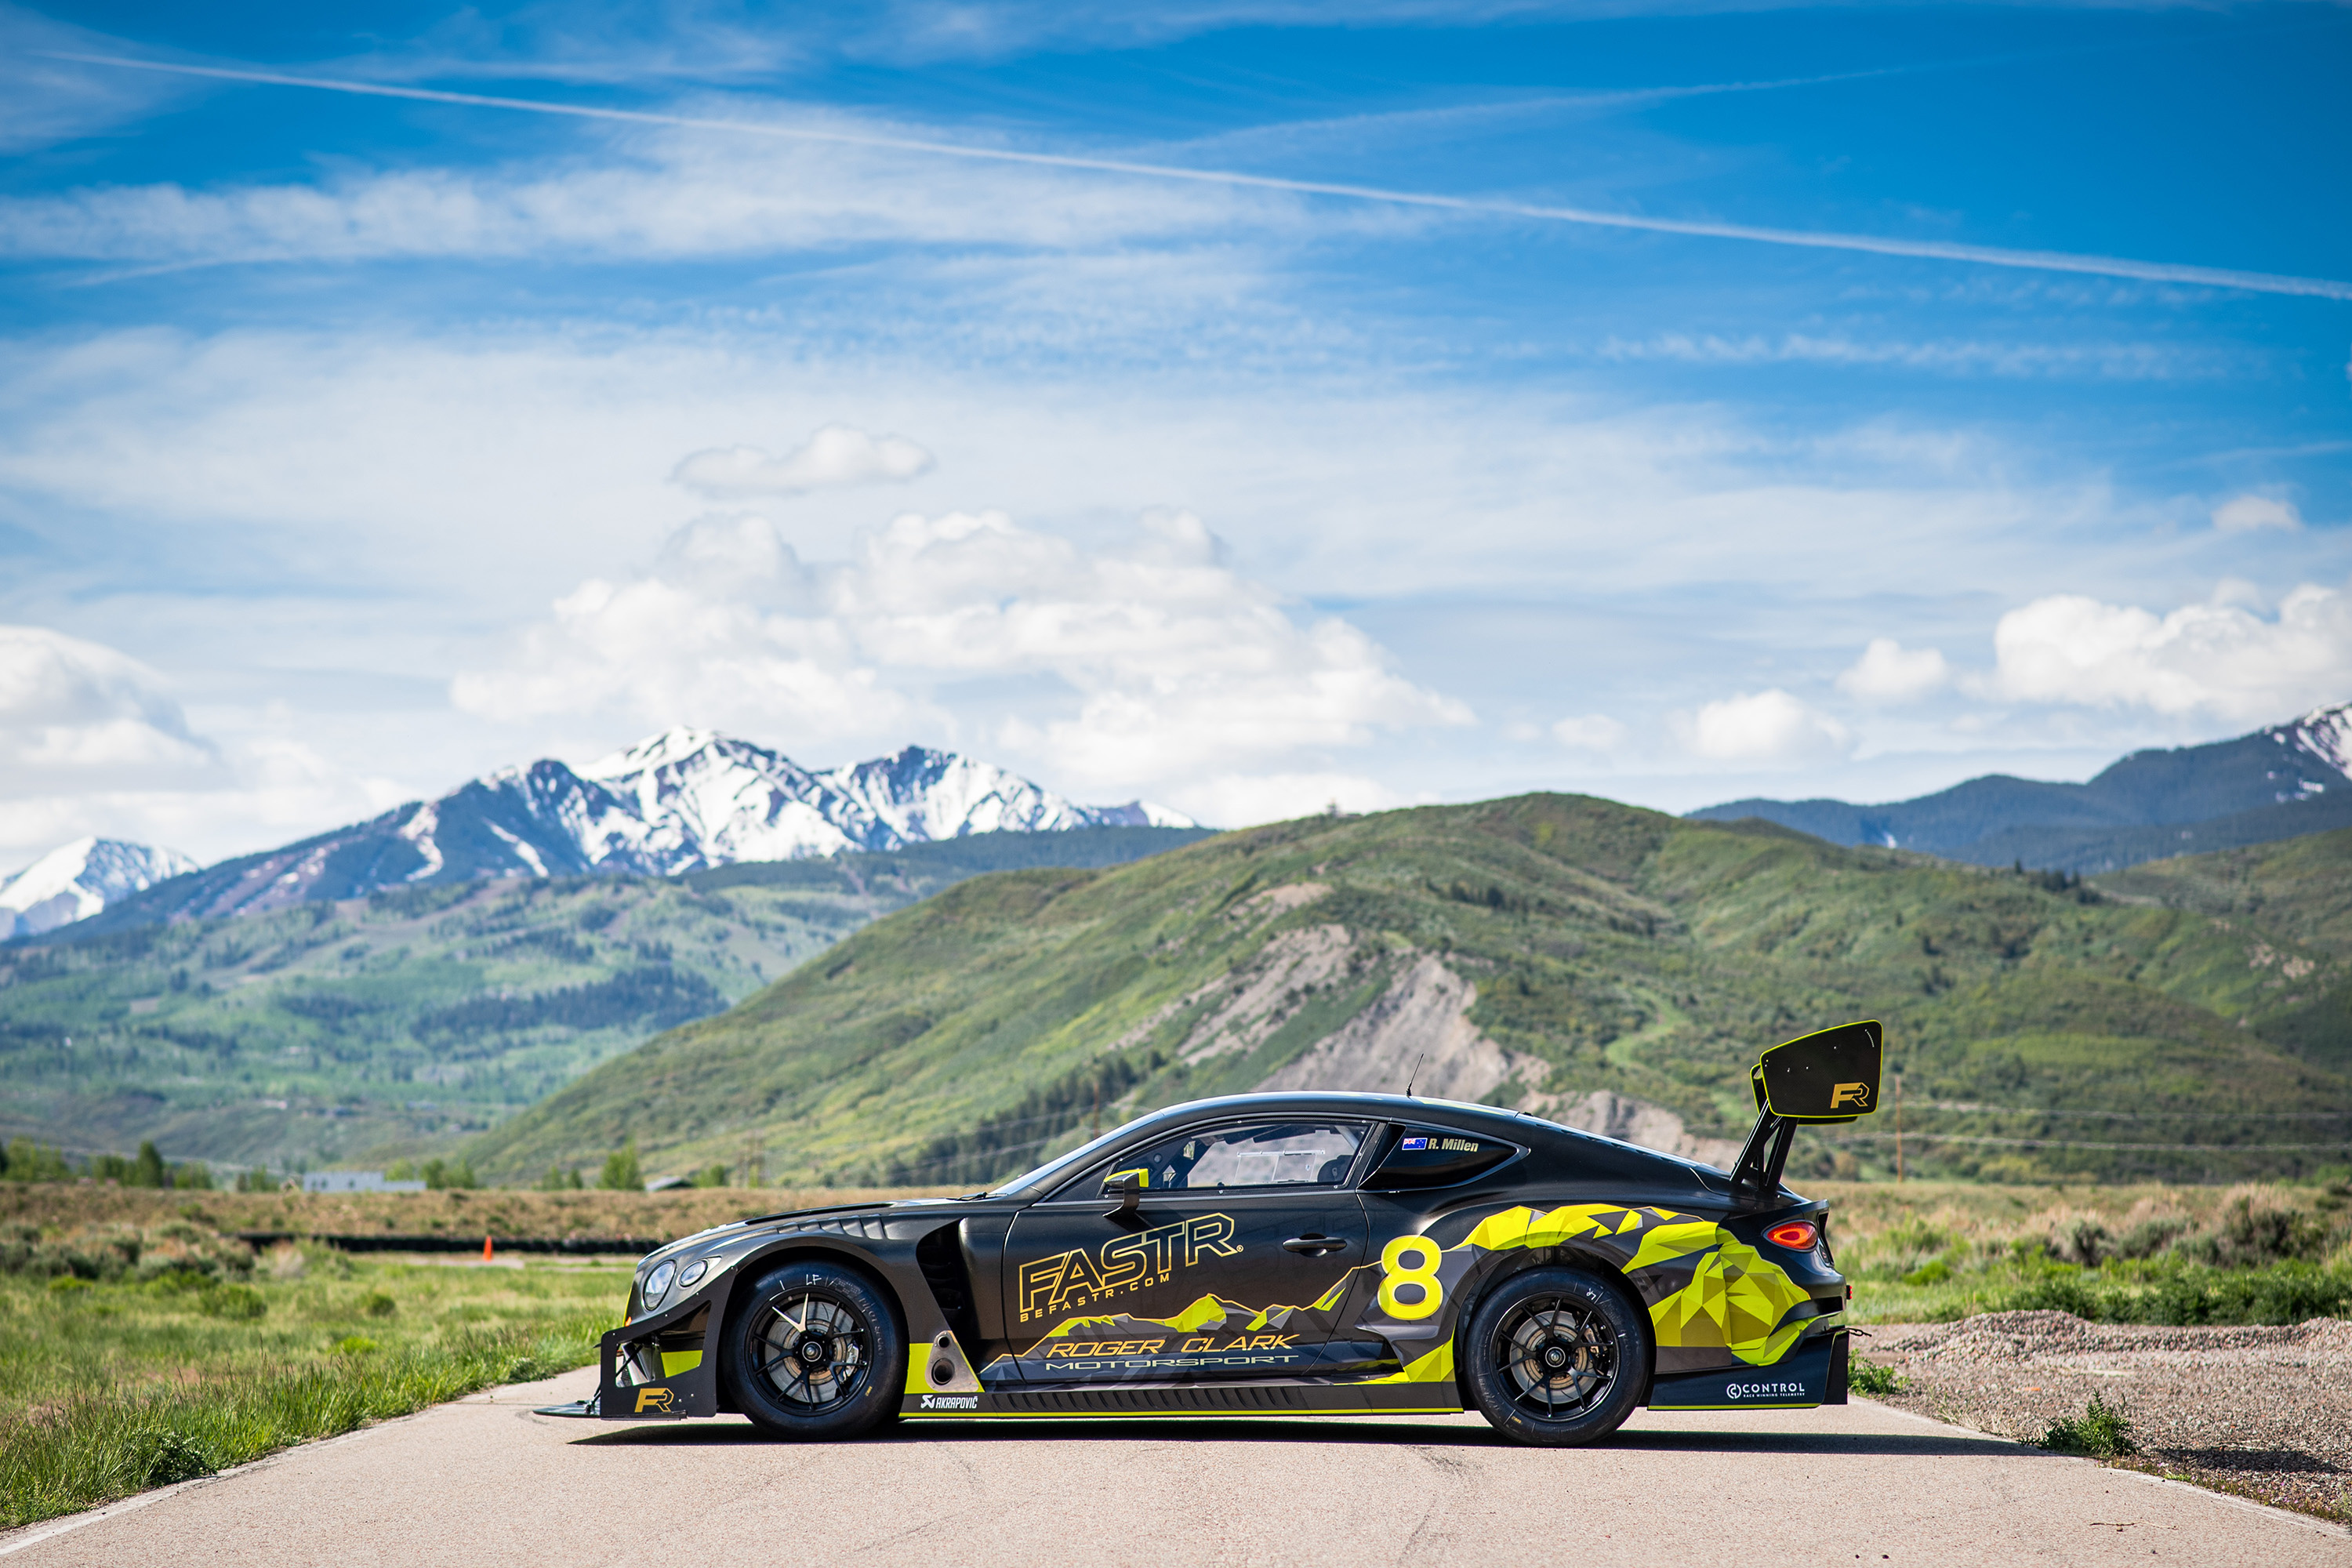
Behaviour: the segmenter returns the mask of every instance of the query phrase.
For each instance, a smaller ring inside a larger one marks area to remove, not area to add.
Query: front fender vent
[[[916,1245],[917,1262],[946,1322],[954,1332],[969,1356],[977,1357],[980,1346],[978,1320],[961,1247],[960,1224],[948,1224],[929,1232]]]

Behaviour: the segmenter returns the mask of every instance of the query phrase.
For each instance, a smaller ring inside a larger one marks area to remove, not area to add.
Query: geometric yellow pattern
[[[1752,1366],[1778,1362],[1806,1327],[1805,1320],[1781,1321],[1790,1309],[1811,1301],[1781,1268],[1712,1225],[1722,1239],[1699,1260],[1694,1277],[1685,1288],[1655,1304],[1651,1312],[1661,1345],[1724,1347]]]
[[[1518,1205],[1481,1221],[1465,1240],[1465,1247],[1491,1251],[1591,1238],[1634,1246],[1626,1272],[1686,1260],[1695,1272],[1687,1285],[1653,1306],[1651,1313],[1660,1346],[1722,1347],[1753,1366],[1777,1362],[1807,1327],[1804,1319],[1782,1323],[1791,1309],[1810,1304],[1810,1297],[1780,1268],[1709,1219],[1651,1207],[1631,1209],[1605,1205],[1572,1205],[1543,1212]]]

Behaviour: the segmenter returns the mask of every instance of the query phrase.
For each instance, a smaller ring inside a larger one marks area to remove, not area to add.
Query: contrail
[[[911,138],[558,103],[542,100],[45,50],[42,57],[86,64],[361,95],[907,152],[971,160],[1087,171],[1620,229],[2218,288],[2273,294],[2352,300],[2352,282],[2127,258],[1657,217],[1095,157],[1012,150]]]

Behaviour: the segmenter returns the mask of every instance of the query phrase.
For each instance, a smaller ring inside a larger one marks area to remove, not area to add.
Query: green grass
[[[726,1157],[751,1130],[785,1152],[784,1179],[831,1182],[982,1180],[1017,1170],[1093,1125],[1097,1089],[1108,1117],[1257,1085],[1433,957],[1476,988],[1469,1022],[1531,1064],[1496,1093],[1538,1107],[1606,1089],[1667,1106],[1701,1134],[1737,1137],[1752,1115],[1745,1074],[1760,1047],[1832,1021],[1874,1016],[1887,1023],[1891,1069],[1906,1075],[1910,1172],[2004,1181],[2290,1174],[2315,1170],[2331,1153],[2247,1146],[2321,1141],[2352,1127],[2352,1079],[2326,1038],[2271,1039],[2261,1024],[2287,1004],[2352,995],[2352,962],[2259,921],[2050,887],[2044,879],[1894,851],[1837,847],[1770,825],[1689,822],[1581,796],[1536,795],[1480,805],[1294,822],[1223,836],[1112,870],[1008,872],[968,881],[874,924],[724,1015],[681,1026],[614,1059],[468,1146],[478,1170],[510,1181],[635,1140],[648,1158],[679,1169]],[[1891,1175],[1890,1117],[1801,1140],[1798,1177]],[[1220,1012],[1328,928],[1341,944],[1331,968],[1283,984],[1210,1051]],[[2352,886],[2352,833],[2320,847]],[[2313,1124],[2258,1120],[2284,1107],[2343,1117]],[[2188,1142],[2195,1149],[2085,1147]],[[2298,991],[2275,986],[2291,961]]]
[[[0,1275],[0,1527],[20,1525],[241,1463],[301,1441],[334,1435],[498,1384],[538,1377],[593,1361],[598,1336],[616,1321],[629,1277],[625,1268],[535,1263],[522,1268],[453,1267],[349,1257],[316,1247],[279,1250],[242,1281],[182,1274],[105,1281]]]
[[[2137,1451],[2130,1435],[2132,1426],[2120,1406],[2109,1406],[2095,1393],[2090,1397],[2084,1415],[2078,1417],[2061,1417],[2050,1423],[2039,1446],[2059,1452],[2079,1454],[2105,1459],[2117,1458]]]
[[[2029,1187],[1949,1183],[1826,1185],[1838,1266],[1854,1283],[1850,1316],[1857,1322],[1949,1321],[1984,1311],[2056,1309],[2090,1321],[2162,1324],[2296,1323],[2317,1316],[2352,1316],[2352,1184],[2340,1181],[2299,1184],[2250,1184],[2231,1188],[2163,1185]]]
[[[1901,1392],[1906,1381],[1892,1370],[1855,1356],[1849,1363],[1849,1385],[1853,1392],[1873,1397],[1883,1397]]]

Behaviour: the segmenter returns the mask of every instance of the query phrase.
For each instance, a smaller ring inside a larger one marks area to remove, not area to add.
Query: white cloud
[[[1796,763],[1844,752],[1850,738],[1842,724],[1777,687],[1706,704],[1679,726],[1689,747],[1700,756],[1717,762]]]
[[[100,186],[0,199],[0,254],[146,264],[454,257],[669,259],[802,252],[846,245],[986,246],[1067,249],[1223,236],[1234,225],[1296,227],[1301,202],[1289,195],[1142,179],[1108,172],[929,158],[884,147],[787,141],[709,129],[595,128],[582,155],[477,170],[432,168],[345,172],[311,182],[188,188],[173,184]],[[925,136],[925,130],[850,114],[818,113],[793,123],[818,134]],[[1391,215],[1347,214],[1318,223],[1393,225]],[[740,110],[721,101],[717,118],[741,119]]]
[[[2044,597],[2003,616],[1995,630],[1996,689],[2003,696],[2053,703],[2140,706],[2167,715],[2208,714],[2237,721],[2275,721],[2321,703],[2352,698],[2352,594],[2305,583],[2286,595],[2271,620],[2237,603],[2216,602],[2183,606],[2166,615],[2071,595]]]
[[[1551,735],[1562,744],[1580,749],[1602,752],[1614,750],[1627,739],[1628,731],[1622,723],[1605,715],[1589,714],[1563,718],[1551,726]]]
[[[2242,494],[2225,502],[2214,509],[2210,518],[2215,527],[2224,532],[2246,532],[2266,528],[2290,531],[2299,529],[2303,520],[2293,502],[2258,494]]]
[[[1860,659],[1835,679],[1838,689],[1858,699],[1872,701],[1904,701],[1926,695],[1945,686],[1952,676],[1943,654],[1936,648],[1907,650],[1892,638],[1873,638]]]
[[[834,424],[820,427],[807,442],[779,459],[761,448],[740,446],[698,451],[683,459],[670,476],[675,482],[713,498],[802,494],[814,489],[911,479],[929,470],[935,462],[930,453],[913,442],[896,436],[876,437],[846,425]]]
[[[1293,757],[1365,743],[1380,732],[1472,721],[1465,706],[1398,678],[1375,643],[1337,617],[1295,625],[1277,594],[1226,567],[1213,535],[1190,512],[1148,512],[1129,538],[1093,552],[992,512],[902,516],[862,534],[849,561],[804,563],[763,519],[703,519],[678,531],[653,573],[622,583],[593,578],[560,601],[502,668],[460,674],[451,690],[460,709],[497,720],[605,712],[655,726],[688,721],[774,738],[789,748],[827,742],[886,744],[956,727],[940,686],[1017,682],[1027,694],[991,734],[962,739],[1007,752],[1060,787],[1174,799],[1189,810],[1204,805],[1185,787],[1222,773],[1279,769]]]
[[[1228,774],[1200,780],[1188,787],[1181,808],[1204,825],[1231,829],[1311,816],[1337,807],[1342,812],[1360,813],[1390,809],[1411,803],[1391,788],[1367,776],[1339,773],[1281,773],[1259,775]]]
[[[191,733],[181,710],[157,673],[115,649],[38,626],[0,626],[0,798],[18,799],[73,789],[184,782],[212,772],[219,760],[213,746]]]

